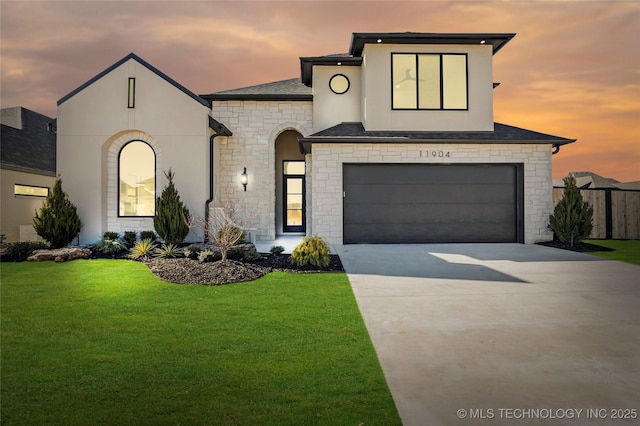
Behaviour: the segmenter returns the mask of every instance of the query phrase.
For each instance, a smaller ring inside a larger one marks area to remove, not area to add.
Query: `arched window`
[[[155,215],[155,189],[156,185],[155,154],[153,150],[147,143],[140,141],[133,141],[126,144],[121,150],[119,156],[119,216],[132,217],[147,217]]]

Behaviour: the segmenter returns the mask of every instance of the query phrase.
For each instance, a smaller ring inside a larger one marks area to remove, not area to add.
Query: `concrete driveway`
[[[347,245],[333,247],[342,260],[395,402],[404,425],[523,425],[536,424],[589,425],[640,424],[640,267],[542,246],[513,244],[446,244],[442,245]]]

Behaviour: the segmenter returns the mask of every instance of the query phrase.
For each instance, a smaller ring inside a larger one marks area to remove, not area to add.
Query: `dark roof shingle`
[[[7,125],[1,125],[0,165],[4,168],[21,171],[56,176],[56,135],[49,130],[49,125],[54,119],[21,107],[22,129],[18,129]]]
[[[342,123],[315,133],[308,137],[299,140],[305,152],[310,152],[311,144],[315,142],[330,143],[429,143],[433,142],[452,143],[477,143],[481,142],[492,143],[545,143],[559,146],[575,142],[575,139],[571,139],[550,135],[499,123],[494,123],[494,131],[367,131],[361,122],[352,122],[348,123]]]
[[[285,80],[262,84],[241,88],[217,92],[205,95],[200,95],[203,99],[210,100],[283,100],[312,101],[313,97],[311,88],[307,87],[302,83],[300,78],[294,78]]]

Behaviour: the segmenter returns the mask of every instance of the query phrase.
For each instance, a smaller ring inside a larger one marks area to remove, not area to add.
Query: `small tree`
[[[189,232],[189,228],[188,223],[190,219],[190,214],[186,205],[182,202],[173,182],[174,173],[170,170],[164,174],[168,180],[168,184],[163,190],[161,196],[156,199],[156,210],[154,218],[154,228],[158,235],[168,244],[179,244],[185,239]]]
[[[589,236],[593,227],[593,208],[583,198],[576,186],[576,181],[574,177],[570,175],[563,179],[565,185],[563,197],[555,207],[553,215],[550,216],[550,227],[560,240],[564,243],[568,242],[572,248],[575,243],[580,241]]]
[[[76,206],[69,201],[68,194],[62,190],[62,180],[57,178],[52,190],[47,196],[39,212],[37,211],[32,223],[37,234],[50,244],[52,248],[59,248],[64,247],[70,243],[79,233],[82,227],[81,221],[78,215]]]
[[[188,225],[214,243],[220,250],[222,262],[226,260],[230,249],[243,241],[246,235],[244,229],[252,228],[252,223],[254,223],[255,213],[246,209],[239,209],[237,205],[232,201],[230,197],[227,197],[223,200],[217,199],[215,203],[209,208],[209,213],[207,219],[194,216]]]

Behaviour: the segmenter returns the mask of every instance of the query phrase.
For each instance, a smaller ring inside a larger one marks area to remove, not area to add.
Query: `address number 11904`
[[[423,158],[450,158],[450,153],[449,151],[437,150],[421,150],[420,153],[420,157]]]

